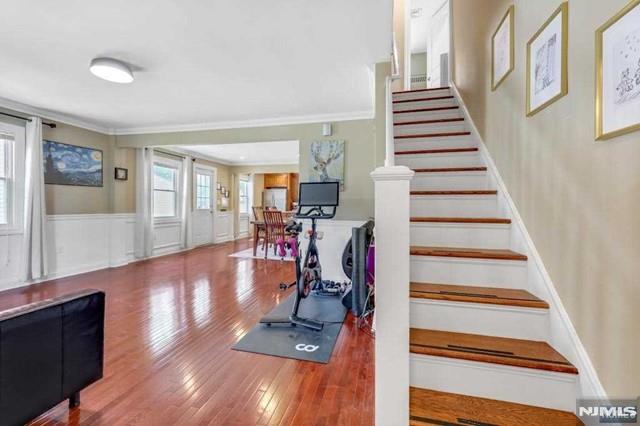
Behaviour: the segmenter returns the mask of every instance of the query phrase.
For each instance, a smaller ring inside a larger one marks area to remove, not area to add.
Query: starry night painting
[[[45,184],[50,184],[99,187],[103,186],[103,175],[102,152],[101,150],[71,145],[53,141],[43,140],[43,147],[44,177]]]

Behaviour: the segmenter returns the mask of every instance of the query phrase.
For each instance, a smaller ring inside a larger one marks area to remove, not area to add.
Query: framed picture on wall
[[[510,73],[514,68],[515,49],[514,42],[514,7],[512,4],[508,9],[498,26],[492,37],[492,90],[495,90]]]
[[[527,43],[526,96],[526,108],[527,116],[531,116],[542,110],[568,93],[568,75],[567,71],[568,61],[568,2],[563,2]]]
[[[311,161],[309,173],[311,182],[327,182],[336,181],[340,183],[340,191],[344,191],[344,167],[345,145],[344,140],[318,140],[312,142],[310,148],[310,155]]]
[[[634,131],[640,130],[640,0],[634,0],[609,20],[596,31],[596,104],[595,119],[597,140],[604,140]]]
[[[101,150],[73,145],[54,141],[44,140],[43,145],[44,180],[45,184],[100,187],[103,187],[103,153]]]

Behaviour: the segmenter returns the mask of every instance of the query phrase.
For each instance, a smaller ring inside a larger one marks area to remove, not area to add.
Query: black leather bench
[[[104,320],[105,298],[104,291],[86,290],[80,292],[23,306],[0,313],[0,426],[21,425],[35,418],[64,400],[69,399],[70,408],[78,405],[80,391],[103,376]]]

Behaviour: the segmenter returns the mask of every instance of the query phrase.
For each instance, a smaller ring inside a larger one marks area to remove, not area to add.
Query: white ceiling
[[[204,145],[182,145],[168,148],[176,151],[201,156],[216,161],[231,165],[262,165],[285,164],[299,164],[299,145],[298,141],[278,141],[276,142],[238,143],[228,144]]]
[[[429,20],[433,15],[447,0],[411,0],[411,10],[416,9],[423,9],[419,18],[411,18],[410,22],[411,28],[411,52],[422,52],[427,50],[427,41],[429,25]]]
[[[0,98],[0,105],[14,108],[27,105],[53,119],[74,120],[117,133],[130,133],[195,128],[232,127],[253,124],[269,124],[369,117],[373,114],[373,63],[388,59],[391,28],[391,2],[363,0],[243,0],[112,0],[104,2],[81,0],[4,1],[0,16]],[[98,56],[110,56],[132,65],[136,79],[132,84],[122,85],[106,82],[95,77],[87,70],[91,59]]]

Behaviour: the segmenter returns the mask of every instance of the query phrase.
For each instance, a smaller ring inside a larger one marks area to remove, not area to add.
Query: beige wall
[[[54,214],[126,213],[135,211],[135,152],[130,149],[116,149],[114,137],[57,122],[57,127],[53,129],[43,125],[43,135],[44,139],[81,146],[99,149],[103,151],[103,187],[90,187],[55,185],[46,185],[45,192],[47,214]],[[114,166],[129,168],[129,181],[114,181]]]
[[[374,132],[374,120],[353,120],[333,123],[333,137],[321,137],[321,123],[233,129],[139,135],[118,136],[116,140],[118,147],[140,147],[145,146],[237,143],[261,141],[300,140],[300,181],[309,179],[310,152],[310,145],[313,140],[334,139],[345,139],[345,191],[340,194],[341,204],[337,215],[337,219],[362,219],[373,215],[373,183],[369,175],[376,165],[376,142]]]
[[[640,376],[638,327],[640,320],[640,223],[637,216],[640,206],[640,166],[640,131],[600,143],[594,140],[594,31],[626,4],[627,0],[583,0],[570,2],[569,31],[569,94],[531,118],[525,118],[525,47],[528,40],[560,4],[557,0],[515,0],[515,70],[494,93],[490,88],[490,37],[510,2],[499,0],[454,0],[455,80],[516,205],[607,392],[612,396],[635,397],[640,394]]]

